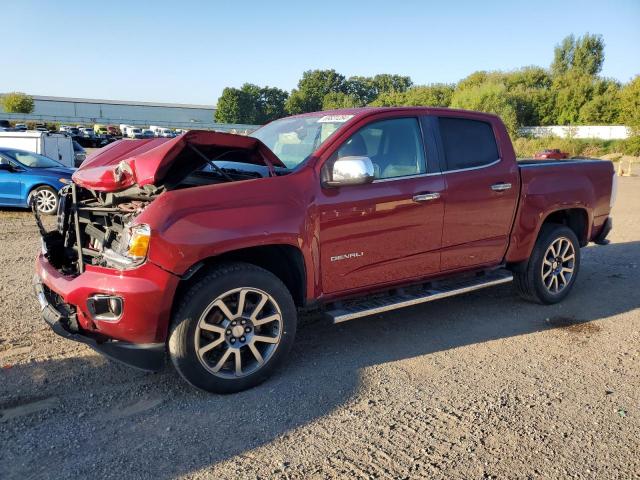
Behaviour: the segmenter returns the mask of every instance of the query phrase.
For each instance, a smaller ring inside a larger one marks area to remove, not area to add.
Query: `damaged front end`
[[[37,210],[33,209],[37,224],[42,236],[43,252],[53,267],[65,275],[76,275],[82,273],[87,265],[101,266],[120,270],[136,267],[145,260],[149,242],[150,230],[148,226],[135,224],[134,220],[160,192],[153,186],[138,187],[134,186],[119,192],[97,192],[71,184],[63,188],[59,193],[59,202],[57,228],[50,232],[46,232]]]

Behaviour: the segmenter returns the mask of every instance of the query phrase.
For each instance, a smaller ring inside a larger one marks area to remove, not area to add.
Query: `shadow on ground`
[[[209,395],[190,388],[169,368],[161,374],[146,374],[109,362],[95,355],[20,365],[0,373],[0,397],[6,418],[0,420],[0,443],[6,446],[0,454],[1,478],[56,477],[51,461],[78,476],[128,476],[131,463],[143,477],[170,478],[212,465],[287,435],[292,430],[319,419],[346,404],[358,391],[363,368],[419,356],[426,363],[434,352],[557,328],[599,330],[598,325],[590,322],[639,308],[640,298],[636,291],[640,275],[640,241],[585,249],[583,253],[583,266],[573,294],[561,305],[543,306],[525,303],[516,298],[510,286],[503,286],[392,313],[332,326],[316,318],[302,326],[288,367],[260,387],[230,396]],[[68,384],[72,382],[74,389],[70,394]]]

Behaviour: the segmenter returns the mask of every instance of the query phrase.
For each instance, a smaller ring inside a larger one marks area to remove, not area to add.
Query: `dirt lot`
[[[333,326],[312,318],[302,327],[289,366],[261,387],[231,396],[208,395],[190,388],[169,368],[159,374],[145,374],[107,361],[85,347],[57,338],[41,320],[29,285],[38,241],[32,218],[23,211],[0,211],[0,478],[330,478],[346,476],[365,478],[640,478],[640,178],[622,178],[611,245],[583,250],[583,266],[574,292],[563,304],[547,307],[523,303],[505,286],[394,313]]]

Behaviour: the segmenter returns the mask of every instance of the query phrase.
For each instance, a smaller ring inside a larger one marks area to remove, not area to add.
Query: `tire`
[[[520,272],[514,272],[514,284],[517,292],[524,300],[545,304],[554,304],[560,302],[570,293],[579,272],[580,262],[580,248],[578,238],[572,230],[564,225],[554,224],[545,224],[542,228],[525,269]]]
[[[27,201],[29,207],[31,207],[31,201],[35,198],[38,210],[40,213],[48,215],[54,215],[57,213],[58,201],[58,194],[54,188],[47,186],[41,186],[32,190],[29,195]]]
[[[245,390],[260,384],[272,374],[289,354],[294,340],[297,322],[297,311],[290,293],[284,284],[272,273],[254,265],[243,263],[232,263],[217,267],[189,287],[181,299],[171,324],[168,345],[169,355],[177,371],[190,384],[205,391],[224,394]],[[241,313],[238,308],[241,303],[244,307]],[[240,373],[238,373],[238,361],[240,361]]]

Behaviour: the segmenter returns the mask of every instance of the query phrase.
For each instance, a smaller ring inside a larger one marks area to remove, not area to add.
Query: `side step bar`
[[[511,271],[499,269],[480,276],[468,277],[464,279],[441,282],[436,285],[432,284],[410,291],[400,291],[396,294],[337,305],[333,310],[329,310],[325,313],[335,324],[358,318],[377,314],[444,298],[458,295],[492,286],[511,282],[513,278]]]

